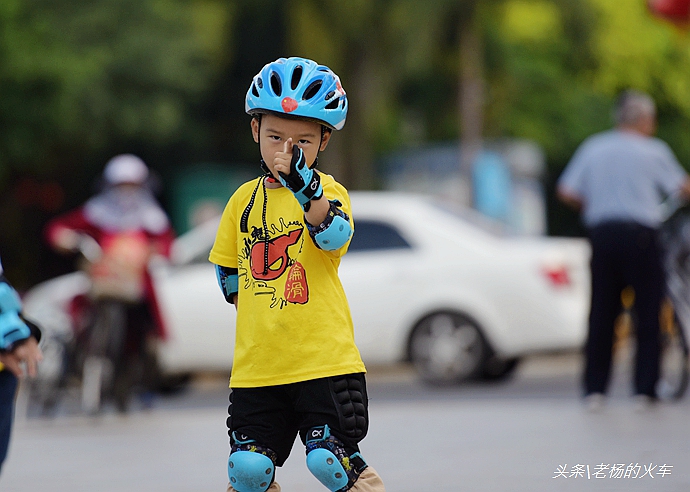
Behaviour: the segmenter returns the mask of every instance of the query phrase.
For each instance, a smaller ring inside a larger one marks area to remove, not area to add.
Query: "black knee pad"
[[[331,391],[333,396],[339,419],[340,427],[340,431],[346,437],[358,440],[364,438],[368,430],[368,403],[365,380],[363,374],[351,374],[330,378]]]

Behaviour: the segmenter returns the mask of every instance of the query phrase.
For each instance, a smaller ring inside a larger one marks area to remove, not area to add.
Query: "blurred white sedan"
[[[520,357],[536,352],[577,349],[584,343],[588,302],[588,274],[589,248],[585,240],[536,237],[512,237],[500,234],[469,210],[463,210],[461,215],[423,196],[382,192],[352,192],[351,196],[356,233],[340,267],[340,275],[350,303],[358,346],[365,363],[375,365],[412,361],[425,381],[444,383],[475,377],[491,379],[509,375]],[[205,224],[176,239],[171,262],[152,265],[153,280],[168,335],[158,348],[158,360],[162,374],[171,375],[209,371],[229,371],[231,367],[235,324],[235,308],[225,302],[217,284],[213,268],[207,259],[218,224],[217,220]],[[66,331],[65,305],[73,295],[88,292],[88,279],[80,272],[39,284],[25,296],[25,312],[49,330]]]

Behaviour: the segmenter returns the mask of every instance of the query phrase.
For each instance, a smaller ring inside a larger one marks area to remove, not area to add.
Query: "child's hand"
[[[293,145],[292,138],[288,138],[284,144],[284,148],[282,152],[276,152],[274,156],[274,169],[276,174],[290,175],[291,170],[292,166],[291,165],[293,158]]]
[[[0,362],[11,372],[18,378],[23,378],[27,372],[31,378],[36,376],[38,363],[43,359],[43,355],[35,338],[31,336],[24,342],[19,345],[12,351],[0,353]],[[26,373],[23,367],[24,364],[26,367]]]
[[[307,165],[304,153],[298,146],[294,146],[291,138],[288,138],[285,143],[283,152],[276,152],[274,160],[274,169],[278,174],[278,178],[282,185],[291,190],[299,202],[304,207],[310,200],[320,198],[323,194],[319,176],[316,172]]]
[[[274,167],[278,175],[278,178],[283,185],[294,193],[298,193],[305,188],[305,183],[311,182],[313,171],[306,164],[306,160],[303,152],[298,146],[293,145],[292,138],[288,138],[285,142],[283,152],[276,152],[274,160]]]

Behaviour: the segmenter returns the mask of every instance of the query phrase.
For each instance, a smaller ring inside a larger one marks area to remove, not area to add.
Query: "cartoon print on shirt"
[[[299,239],[302,233],[302,229],[294,229],[287,234],[275,237],[267,240],[262,238],[251,246],[250,254],[251,256],[250,262],[252,275],[255,279],[268,281],[277,279],[284,273],[290,260],[287,251],[288,247],[294,245]]]
[[[255,295],[271,295],[270,308],[281,308],[289,303],[304,304],[308,302],[309,292],[305,269],[296,259],[304,244],[304,239],[303,235],[304,225],[296,221],[287,222],[281,217],[278,224],[273,224],[267,227],[267,235],[261,227],[253,227],[249,237],[244,237],[244,246],[238,258],[238,273],[245,283],[245,288],[252,290]],[[284,281],[284,289],[275,283]]]

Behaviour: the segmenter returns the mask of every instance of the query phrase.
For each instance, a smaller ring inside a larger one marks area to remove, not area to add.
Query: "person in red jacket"
[[[164,256],[168,256],[174,236],[168,217],[156,200],[147,184],[149,179],[149,169],[141,159],[131,154],[124,154],[113,157],[107,164],[103,172],[104,190],[90,199],[82,206],[54,219],[48,224],[46,232],[49,243],[61,251],[77,251],[82,233],[90,236],[101,244],[106,237],[114,234],[126,232],[141,232],[147,237],[154,252]]]
[[[149,169],[139,157],[131,154],[122,154],[114,157],[106,164],[103,174],[104,189],[88,200],[84,205],[55,218],[48,223],[45,230],[48,243],[60,252],[81,252],[89,261],[88,272],[92,280],[91,299],[119,299],[127,306],[128,320],[123,365],[133,356],[138,357],[145,353],[147,340],[152,331],[146,327],[155,326],[155,336],[165,338],[165,329],[157,307],[151,280],[147,268],[150,259],[157,256],[168,257],[174,237],[174,233],[167,215],[155,198],[149,186]]]

